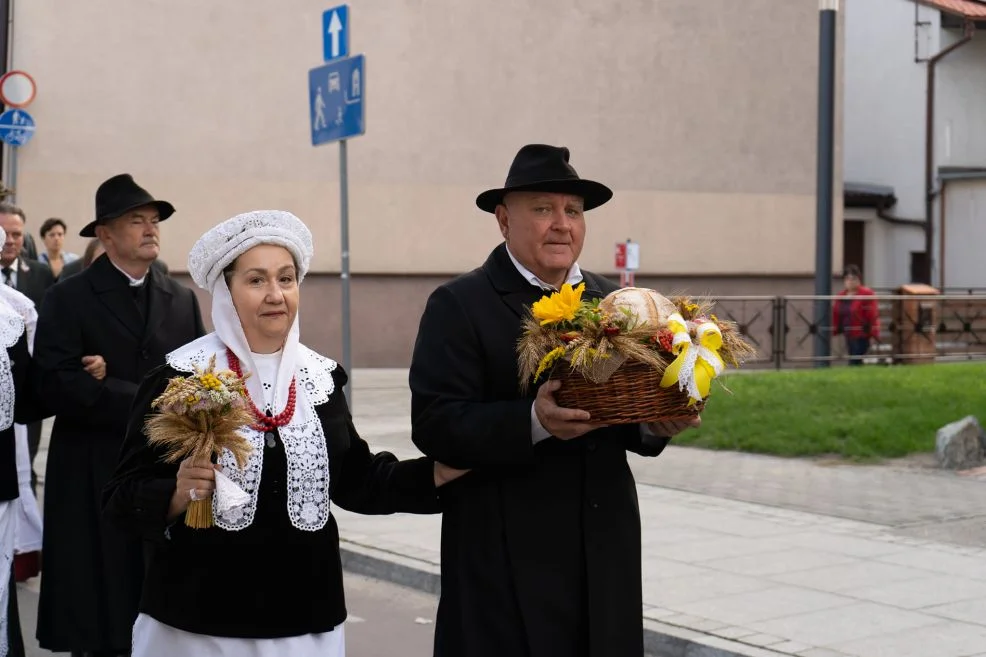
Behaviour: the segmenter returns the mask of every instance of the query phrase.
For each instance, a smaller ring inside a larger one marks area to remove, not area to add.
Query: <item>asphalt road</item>
[[[406,657],[431,657],[435,614],[437,606],[437,598],[413,590],[376,580],[354,575],[347,574],[345,583],[349,618],[345,626],[347,654],[362,657],[392,657],[397,654]],[[21,619],[28,657],[46,657],[69,653],[53,653],[39,648],[34,637],[36,624],[37,592],[36,580],[32,580],[28,586],[19,586],[18,591]]]

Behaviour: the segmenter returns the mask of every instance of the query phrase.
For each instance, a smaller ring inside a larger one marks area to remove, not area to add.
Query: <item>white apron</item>
[[[19,498],[14,501],[15,507],[15,535],[14,554],[22,554],[42,550],[42,520],[37,500],[31,486],[31,466],[27,435],[27,429],[25,425],[15,424],[14,429],[16,444],[16,457],[19,492]]]
[[[188,657],[345,657],[344,625],[339,625],[330,632],[272,639],[252,639],[217,637],[190,633],[170,627],[145,614],[140,614],[134,624],[132,657],[173,657],[177,655]]]

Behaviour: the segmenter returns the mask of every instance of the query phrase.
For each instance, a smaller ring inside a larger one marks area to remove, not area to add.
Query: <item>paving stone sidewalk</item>
[[[654,644],[680,630],[694,632],[691,644],[718,647],[708,655],[798,655],[802,657],[872,656],[959,657],[986,653],[986,549],[957,546],[898,536],[883,526],[723,499],[642,484],[638,488],[643,529],[643,611]],[[433,591],[439,562],[440,516],[361,516],[334,508],[347,549],[359,555],[373,556],[386,563],[370,573]],[[669,651],[660,655],[689,654]],[[724,640],[709,644],[709,637]],[[410,449],[398,455],[413,456]]]
[[[986,524],[986,480],[937,472],[924,467],[846,466],[676,448],[655,459],[632,458],[631,464],[637,477],[643,530],[644,613],[650,655],[797,655],[801,657],[986,657],[986,545],[975,528]],[[440,517],[403,515],[384,517],[360,516],[335,508],[350,565],[433,591],[438,581]],[[409,412],[405,370],[355,371],[354,406],[358,430],[377,449],[387,449],[404,458],[418,454],[409,440]],[[955,522],[968,522],[975,530],[954,536],[937,530]],[[931,538],[913,530],[934,527]]]
[[[643,532],[644,621],[649,655],[669,657],[986,657],[986,476],[982,472],[963,477],[926,467],[920,462],[899,466],[854,466],[671,447],[657,459],[630,458],[637,481]],[[347,568],[437,593],[441,516],[361,516],[336,508]],[[375,450],[387,449],[404,458],[420,455],[410,442],[410,404],[406,370],[355,370],[353,377],[355,426]],[[45,439],[34,466],[44,475]]]

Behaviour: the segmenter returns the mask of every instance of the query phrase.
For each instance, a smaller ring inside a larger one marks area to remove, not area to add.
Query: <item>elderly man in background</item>
[[[96,191],[95,220],[82,229],[81,236],[98,238],[105,252],[83,271],[60,282],[50,290],[39,317],[35,353],[42,394],[55,415],[45,479],[43,560],[37,634],[41,648],[78,655],[124,655],[130,652],[132,627],[136,618],[143,574],[141,542],[103,521],[100,507],[102,490],[117,465],[130,408],[141,380],[152,369],[164,363],[166,353],[205,334],[200,309],[194,293],[150,266],[159,255],[160,223],[175,213],[171,203],[155,199],[126,173],[106,180]]]

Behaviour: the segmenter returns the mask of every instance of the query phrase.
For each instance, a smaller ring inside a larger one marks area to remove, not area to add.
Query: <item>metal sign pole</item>
[[[352,410],[353,405],[352,386],[353,373],[351,363],[350,304],[350,282],[348,204],[348,173],[347,140],[343,138],[340,142],[339,154],[340,158],[339,168],[340,172],[340,236],[341,260],[342,335],[343,366],[348,376],[348,380],[344,388],[344,393]]]
[[[18,147],[11,145],[8,148],[8,176],[7,187],[12,190],[8,201],[13,204],[17,204],[17,196],[18,182],[17,178],[18,172]]]
[[[351,328],[348,171],[348,139],[365,133],[365,72],[363,54],[349,57],[349,6],[344,4],[323,11],[321,25],[324,65],[308,70],[311,139],[313,146],[339,141],[340,221],[340,260],[342,365],[348,377],[343,393],[351,409],[353,404],[352,387],[353,374],[351,350]]]

